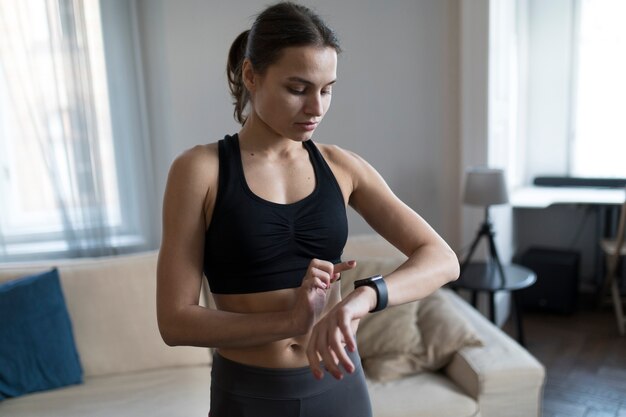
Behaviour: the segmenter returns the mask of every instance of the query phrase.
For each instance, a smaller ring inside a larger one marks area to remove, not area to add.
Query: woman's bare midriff
[[[224,357],[233,361],[249,365],[270,368],[295,368],[308,366],[308,360],[306,354],[306,350],[311,332],[305,334],[261,345],[239,348],[218,348],[219,354]],[[213,294],[217,308],[221,310],[240,313],[259,313],[283,311],[291,310],[295,301],[297,289],[285,289],[263,293],[227,295],[223,294]],[[331,287],[328,302],[323,314],[341,301],[340,284],[335,282]],[[356,321],[353,325],[353,331],[356,332]]]

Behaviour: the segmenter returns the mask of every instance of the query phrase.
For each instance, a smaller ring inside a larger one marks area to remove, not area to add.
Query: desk
[[[516,319],[518,342],[524,346],[524,338],[521,309],[515,291],[532,286],[536,281],[536,274],[529,269],[515,264],[503,265],[505,277],[504,287],[501,283],[500,275],[494,262],[472,262],[467,265],[459,278],[449,284],[450,288],[469,290],[472,296],[471,303],[475,308],[477,304],[477,292],[488,292],[489,300],[489,310],[490,320],[495,324],[495,293],[498,291],[507,291],[511,292],[514,306],[514,312]]]
[[[619,212],[619,207],[625,200],[626,196],[624,188],[571,187],[561,186],[557,187],[537,186],[520,187],[511,192],[510,203],[514,209],[543,209],[555,205],[584,205],[592,208],[596,214],[596,223],[595,242],[599,243],[602,238],[614,236],[617,225],[617,220]],[[599,290],[604,277],[604,256],[597,243],[594,252],[594,268],[595,282]],[[598,293],[598,298],[603,295]]]
[[[614,189],[610,188],[574,187],[556,187],[533,186],[529,187],[521,187],[511,192],[510,201],[512,207],[517,208],[546,208],[552,205],[563,204],[608,205],[620,205],[624,202],[625,196],[625,192],[623,188]]]

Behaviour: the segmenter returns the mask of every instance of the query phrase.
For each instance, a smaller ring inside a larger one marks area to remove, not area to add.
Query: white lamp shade
[[[464,198],[464,203],[477,206],[487,206],[508,203],[508,195],[503,170],[491,168],[471,168],[466,173],[466,178]]]

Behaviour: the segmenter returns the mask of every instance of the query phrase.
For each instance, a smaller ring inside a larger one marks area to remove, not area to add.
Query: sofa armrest
[[[457,352],[444,370],[447,375],[478,402],[483,417],[541,416],[541,403],[545,378],[545,367],[527,351],[452,291],[444,289],[441,290],[449,301],[458,309],[460,314],[471,322],[483,342],[483,347],[466,347]]]

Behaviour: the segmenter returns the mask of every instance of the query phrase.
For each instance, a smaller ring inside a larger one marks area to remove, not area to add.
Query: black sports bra
[[[239,294],[260,292],[299,287],[312,258],[338,263],[347,239],[348,227],[344,198],[334,175],[314,143],[310,140],[303,142],[315,172],[316,185],[313,192],[301,200],[288,204],[280,204],[265,200],[256,195],[249,189],[244,176],[238,137],[235,133],[218,142],[219,158],[218,192],[210,225],[205,235],[204,270],[212,293]]]

